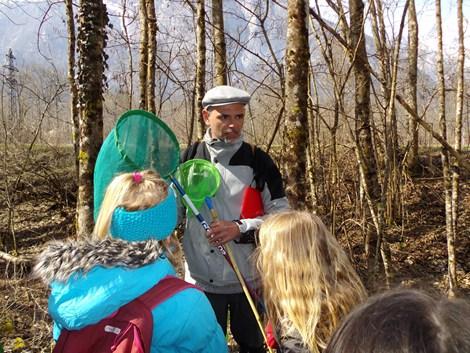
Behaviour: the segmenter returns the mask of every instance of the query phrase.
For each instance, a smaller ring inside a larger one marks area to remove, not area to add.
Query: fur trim
[[[84,274],[88,272],[95,266],[101,266],[109,268],[118,266],[132,268],[137,268],[154,262],[160,257],[164,257],[164,250],[159,241],[153,240],[141,242],[130,242],[118,239],[110,238],[102,240],[70,241],[49,243],[46,249],[37,257],[35,266],[33,270],[33,276],[41,279],[47,284],[53,281],[67,282],[71,275],[77,272]]]

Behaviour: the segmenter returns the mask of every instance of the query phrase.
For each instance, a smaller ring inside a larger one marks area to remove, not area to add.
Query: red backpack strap
[[[138,298],[141,302],[145,304],[150,310],[154,308],[167,299],[179,292],[185,289],[190,288],[194,288],[200,290],[200,288],[183,280],[173,276],[167,276],[161,280],[154,286],[149,290]]]

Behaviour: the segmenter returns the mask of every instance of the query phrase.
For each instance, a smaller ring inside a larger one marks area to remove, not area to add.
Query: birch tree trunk
[[[454,149],[461,154],[462,144],[462,123],[464,96],[464,81],[465,53],[464,41],[463,22],[462,0],[457,0],[457,13],[458,35],[459,48],[458,51],[457,76],[456,109],[454,140]],[[456,270],[456,260],[455,243],[458,233],[458,225],[459,211],[458,207],[460,199],[460,164],[458,160],[454,159],[452,171],[452,224],[453,236],[447,238],[448,254],[449,295],[450,296],[455,296],[455,292],[458,288],[458,284]]]
[[[140,0],[140,46],[139,50],[140,56],[139,75],[140,95],[139,104],[139,108],[146,110],[148,105],[147,100],[147,78],[148,70],[147,72],[148,54],[148,36],[147,11],[146,0]]]
[[[77,235],[81,237],[89,236],[93,229],[93,172],[96,160],[103,138],[103,83],[105,66],[106,28],[108,21],[106,7],[101,0],[81,0],[78,18],[79,25],[78,32],[78,74],[80,114],[79,159],[77,212]]]
[[[286,115],[285,125],[286,137],[286,153],[285,157],[287,174],[286,191],[293,208],[304,208],[306,203],[306,164],[307,158],[306,147],[308,143],[308,122],[307,109],[309,52],[307,18],[308,10],[308,0],[288,0],[288,9],[287,39],[286,48],[286,103],[285,107]]]
[[[213,28],[214,50],[214,86],[219,85],[227,85],[227,74],[226,51],[226,46],[224,34],[223,2],[223,0],[212,0],[212,14]]]
[[[148,40],[147,68],[147,110],[153,113],[156,113],[155,98],[155,68],[156,62],[157,42],[156,38],[157,32],[157,24],[156,17],[154,0],[146,0],[146,5]]]
[[[72,125],[72,140],[74,149],[75,165],[75,169],[76,177],[78,177],[79,165],[79,133],[80,129],[79,122],[78,96],[77,87],[75,79],[75,57],[76,41],[74,16],[72,0],[65,0],[66,9],[67,28],[68,38],[68,54],[67,75],[70,91],[70,110]]]
[[[439,123],[441,135],[446,141],[447,139],[446,114],[445,116],[446,100],[444,70],[443,47],[442,16],[441,18],[441,4],[440,0],[436,0],[436,18],[437,42],[437,69],[438,87],[439,109]],[[453,249],[455,238],[452,215],[452,192],[449,168],[450,166],[450,160],[448,151],[442,147],[441,152],[444,191],[446,224],[446,233],[448,246],[448,250]],[[451,268],[455,268],[455,255],[448,253],[449,273],[449,295],[452,295],[455,285],[455,277],[450,274]]]

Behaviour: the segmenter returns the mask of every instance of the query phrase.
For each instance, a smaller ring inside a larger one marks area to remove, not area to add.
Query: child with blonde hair
[[[169,241],[177,222],[177,205],[174,192],[157,173],[148,170],[143,172],[125,173],[114,178],[107,189],[91,239],[52,244],[41,254],[35,267],[35,273],[50,285],[49,312],[54,321],[54,339],[58,338],[62,329],[79,330],[109,317],[119,309],[145,293],[166,277],[175,275],[175,251],[178,247],[176,242]],[[185,288],[170,297],[151,310],[153,325],[150,352],[201,352],[214,353],[227,352],[226,341],[210,304],[203,292],[194,288]]]
[[[331,334],[340,321],[352,308],[366,297],[366,292],[358,276],[345,253],[337,241],[318,217],[304,211],[288,211],[269,216],[261,226],[259,234],[259,250],[257,264],[261,274],[265,303],[269,320],[275,329],[283,353],[320,352],[325,348]]]

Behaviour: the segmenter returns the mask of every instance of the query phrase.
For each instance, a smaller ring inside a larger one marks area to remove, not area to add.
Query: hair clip
[[[140,184],[142,182],[143,178],[143,177],[141,173],[137,171],[138,172],[134,172],[132,176],[133,180],[136,184]]]

